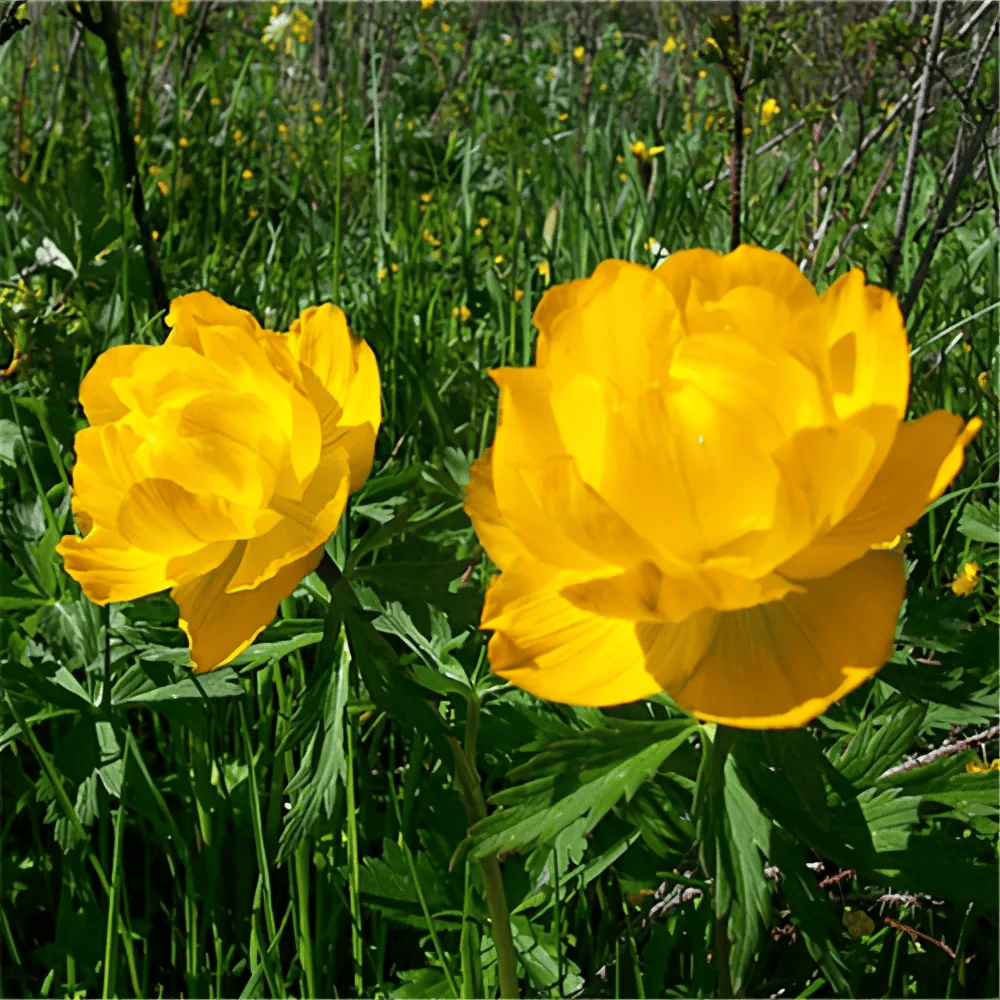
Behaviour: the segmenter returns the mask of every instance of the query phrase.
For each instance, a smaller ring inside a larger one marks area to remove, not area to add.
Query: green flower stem
[[[490,918],[492,933],[497,954],[500,995],[507,1000],[517,1000],[519,992],[516,970],[516,959],[510,927],[510,917],[498,858],[495,853],[479,859]],[[473,692],[468,698],[471,742],[464,749],[454,737],[447,738],[453,750],[456,768],[456,779],[468,814],[470,826],[486,817],[486,808],[478,775],[474,765],[474,743],[478,720],[478,699]]]

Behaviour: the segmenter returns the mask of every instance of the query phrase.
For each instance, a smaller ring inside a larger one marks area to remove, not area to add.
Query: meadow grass
[[[585,276],[608,256],[653,265],[665,251],[730,248],[731,83],[712,43],[720,11],[673,4],[303,5],[212,5],[115,5],[131,132],[121,137],[106,45],[61,3],[28,9],[29,25],[0,48],[0,274],[4,365],[24,355],[0,393],[0,994],[32,996],[494,996],[499,985],[485,859],[498,858],[523,993],[541,996],[721,996],[710,882],[696,855],[699,735],[686,735],[665,764],[642,757],[652,735],[666,741],[679,715],[666,698],[604,711],[543,703],[490,677],[478,616],[491,569],[461,508],[470,463],[492,442],[497,400],[489,369],[533,362],[532,314],[547,286]],[[935,80],[922,128],[897,266],[889,262],[931,15],[909,6],[890,11],[794,6],[745,8],[744,40],[756,55],[745,104],[742,240],[787,254],[821,290],[856,265],[907,299],[913,370],[908,417],[943,408],[985,421],[949,491],[910,532],[907,600],[891,665],[809,726],[806,735],[854,788],[850,809],[823,780],[771,830],[769,856],[751,846],[763,814],[754,806],[726,821],[738,864],[756,869],[767,919],[747,916],[746,996],[996,996],[996,774],[965,775],[976,745],[878,786],[877,777],[899,762],[996,724],[998,252],[995,160],[978,151],[922,281],[914,282],[958,162],[983,115],[996,114],[995,13],[951,9],[945,32],[949,84]],[[78,383],[97,355],[117,343],[162,343],[165,333],[146,256],[151,248],[170,297],[205,288],[280,331],[309,304],[336,301],[379,359],[384,415],[373,472],[326,548],[354,595],[345,603],[340,579],[310,575],[282,605],[279,619],[229,668],[192,680],[174,606],[164,596],[94,608],[66,576],[52,550],[66,523]],[[872,875],[838,862],[839,824],[859,821],[890,859]],[[121,143],[131,144],[142,181],[146,234],[134,212]],[[962,596],[950,584],[975,561],[976,589]],[[846,169],[862,137],[881,124],[879,137]],[[481,820],[508,810],[515,834]],[[844,916],[876,915],[865,935]],[[782,868],[779,883],[759,876],[766,863]],[[83,4],[96,23],[112,7]],[[619,773],[638,785],[625,800]],[[746,750],[765,759],[764,736]]]

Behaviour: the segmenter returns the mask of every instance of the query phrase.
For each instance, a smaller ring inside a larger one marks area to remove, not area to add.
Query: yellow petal
[[[227,592],[255,588],[278,573],[283,567],[322,546],[335,530],[345,508],[351,483],[346,453],[341,449],[323,458],[301,501],[295,502],[275,498],[272,502],[277,521],[267,532],[249,540],[242,560],[228,584]]]
[[[91,427],[118,420],[128,412],[128,407],[118,395],[116,387],[119,379],[126,379],[131,375],[134,364],[139,357],[156,349],[149,345],[119,345],[100,354],[80,385],[79,399]]]
[[[381,422],[381,404],[378,366],[369,344],[352,338],[343,311],[327,303],[306,310],[292,324],[287,338],[290,351],[302,366],[310,370],[337,405],[336,410],[328,404],[319,403],[323,425],[323,451],[344,446],[350,458],[352,490],[358,489],[369,475],[374,452],[374,441]]]
[[[323,556],[323,545],[281,569],[255,589],[228,593],[226,589],[243,556],[243,543],[238,543],[224,563],[214,570],[190,582],[174,588],[170,594],[180,609],[179,624],[189,637],[192,664],[197,674],[213,670],[239,655],[273,619],[281,600],[290,595],[301,580],[316,568]]]
[[[824,576],[862,556],[872,545],[901,533],[917,521],[933,498],[939,495],[960,468],[964,447],[982,425],[977,418],[965,424],[962,417],[939,410],[900,425],[890,452],[858,505],[841,521],[779,567],[779,571],[792,579],[803,580]]]
[[[85,539],[70,535],[64,536],[56,547],[56,551],[63,557],[65,571],[79,583],[88,599],[97,604],[133,600],[165,589],[171,585],[167,557],[138,550],[116,532],[95,526]]]
[[[200,333],[203,328],[213,326],[233,326],[254,337],[261,333],[261,329],[255,318],[249,313],[230,305],[219,298],[203,290],[173,299],[165,321],[172,329],[163,346],[189,347],[201,354],[205,354],[201,341]]]
[[[164,556],[186,555],[214,542],[239,540],[260,536],[271,530],[282,518],[276,511],[236,505],[216,495],[190,492],[171,480],[161,479],[145,479],[129,487],[119,509],[117,526],[121,536],[139,549]]]
[[[803,725],[876,673],[892,655],[897,619],[905,591],[905,573],[902,555],[886,551],[873,551],[831,575],[809,582],[806,593],[791,593],[782,600],[720,615],[714,639],[687,682],[670,692],[680,706],[702,719],[743,728],[789,728]]]
[[[651,625],[604,617],[580,610],[560,595],[560,591],[575,575],[557,572],[529,558],[519,559],[489,586],[481,627],[496,630],[488,645],[491,669],[506,680],[542,698],[571,704],[603,706],[630,702],[661,691],[668,682],[679,683],[687,676],[710,641],[716,616],[711,612],[696,613],[678,625]]]
[[[496,565],[506,569],[523,550],[523,546],[506,523],[498,506],[494,489],[492,470],[492,447],[469,468],[470,479],[465,491],[464,509],[472,522],[481,543]]]

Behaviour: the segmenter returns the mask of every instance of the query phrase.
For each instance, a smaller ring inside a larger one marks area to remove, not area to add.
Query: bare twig
[[[986,741],[1000,736],[1000,724],[978,734],[973,735],[955,743],[942,746],[926,754],[889,769],[879,776],[876,780],[880,781],[896,775],[931,763],[936,760],[967,748],[974,744]]]
[[[120,147],[126,191],[130,191],[134,218],[138,227],[151,288],[155,312],[166,314],[169,309],[169,299],[160,267],[154,251],[151,228],[145,214],[144,196],[136,162],[135,145],[133,141],[126,80],[118,42],[116,4],[110,0],[99,0],[98,4],[82,3],[69,9],[78,22],[102,41],[106,50],[117,115]],[[100,20],[94,18],[93,5],[100,11]]]
[[[934,227],[921,255],[919,262],[901,305],[902,314],[905,320],[913,306],[928,273],[931,261],[938,245],[947,231],[946,223],[956,205],[961,187],[966,176],[972,167],[989,130],[995,124],[994,120],[1000,101],[996,87],[990,106],[986,111],[960,162],[956,166],[950,185],[934,223]]]
[[[893,918],[886,916],[884,919],[885,923],[893,927],[899,931],[907,933],[915,943],[918,939],[922,939],[938,947],[944,951],[953,959],[956,957],[954,952],[943,940],[938,940],[923,932],[904,924]]]
[[[940,46],[943,29],[945,5],[940,1],[936,8],[930,39],[925,56],[925,62],[915,106],[909,144],[894,229],[893,239],[887,261],[885,285],[891,290],[894,286],[901,260],[902,245],[905,237],[916,174],[916,163],[926,115],[932,73]]]

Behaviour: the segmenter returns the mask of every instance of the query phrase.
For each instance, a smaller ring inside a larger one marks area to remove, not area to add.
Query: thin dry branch
[[[923,766],[941,758],[968,748],[974,744],[986,741],[1000,736],[1000,725],[998,725],[957,742],[943,745],[935,750],[889,769],[879,776],[876,780],[880,781],[910,770]]]

